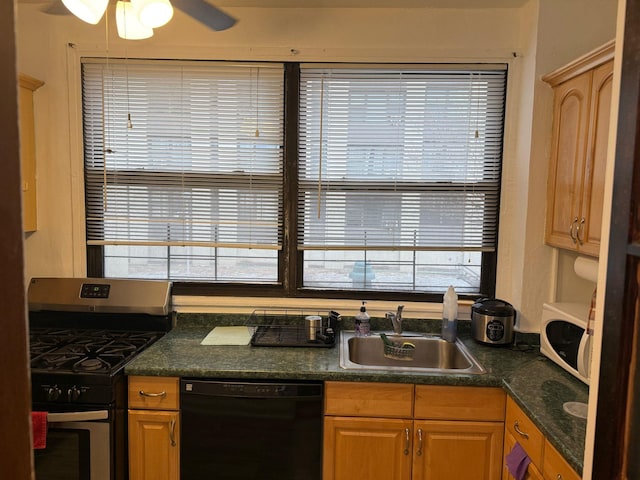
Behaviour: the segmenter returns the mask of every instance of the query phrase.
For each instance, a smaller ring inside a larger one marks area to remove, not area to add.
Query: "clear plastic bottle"
[[[444,296],[443,303],[442,338],[448,342],[455,343],[457,336],[458,297],[453,286],[450,286]]]
[[[366,310],[365,303],[367,302],[363,301],[358,314],[354,317],[355,321],[355,336],[370,336],[370,317]]]

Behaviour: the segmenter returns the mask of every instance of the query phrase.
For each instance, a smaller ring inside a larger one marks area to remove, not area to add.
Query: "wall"
[[[170,58],[250,59],[255,60],[424,62],[471,61],[502,62],[510,64],[504,155],[503,198],[500,227],[497,296],[512,302],[521,312],[520,329],[535,332],[542,303],[550,298],[549,280],[555,269],[552,249],[542,244],[546,187],[547,155],[551,129],[551,90],[539,80],[540,76],[614,37],[616,0],[533,0],[519,9],[339,8],[244,8],[226,9],[240,21],[233,29],[214,33],[179,12],[149,40],[124,42],[116,37],[112,14],[107,36],[104,21],[93,27],[70,16],[51,16],[39,12],[42,5],[20,4],[18,10],[18,69],[47,82],[38,92],[37,131],[39,230],[26,238],[26,277],[41,275],[85,275],[81,134],[78,64],[82,55],[136,56]]]

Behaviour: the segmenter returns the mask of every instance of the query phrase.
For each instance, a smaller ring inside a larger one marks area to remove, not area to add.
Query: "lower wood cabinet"
[[[543,476],[538,469],[534,463],[530,463],[527,469],[527,471],[524,477],[524,480],[543,480]],[[517,441],[516,439],[509,431],[505,431],[505,435],[504,448],[505,455],[511,452]],[[505,462],[502,480],[515,480],[507,468]]]
[[[501,478],[501,467],[503,432],[503,423],[493,422],[445,421],[414,421],[414,438],[413,467],[412,480],[446,479],[469,479],[488,480]]]
[[[507,401],[505,427],[504,454],[505,458],[503,469],[503,480],[514,480],[506,466],[506,457],[511,451],[517,442],[521,445],[531,460],[524,480],[580,480],[580,476],[576,473],[556,449],[551,444],[515,402],[509,397]]]
[[[378,480],[405,480],[410,478],[412,457],[410,449],[413,428],[411,419],[398,419],[359,417],[325,417],[324,430],[323,480],[352,480],[357,479]]]
[[[327,382],[325,392],[323,480],[367,479],[372,480],[427,480],[431,479],[500,480],[501,474],[505,394],[501,389],[472,387],[417,386],[402,384]],[[483,404],[480,400],[492,399],[491,405]]]
[[[129,380],[129,408],[128,413],[129,457],[129,480],[179,480],[180,476],[179,460],[180,440],[179,379],[174,377],[149,377],[131,376]]]
[[[179,411],[159,411],[129,410],[129,479],[134,480],[179,480]]]

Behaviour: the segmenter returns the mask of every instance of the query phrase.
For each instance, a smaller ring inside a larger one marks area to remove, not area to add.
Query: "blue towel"
[[[531,462],[531,460],[520,444],[516,442],[515,446],[512,449],[506,456],[506,465],[511,475],[517,480],[523,480],[526,474],[528,466]]]

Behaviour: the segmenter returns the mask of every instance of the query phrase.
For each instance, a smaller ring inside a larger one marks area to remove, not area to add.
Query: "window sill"
[[[201,296],[179,296],[172,297],[174,311],[178,313],[212,313],[251,314],[254,310],[267,309],[282,309],[286,308],[312,310],[335,310],[346,316],[352,316],[357,313],[361,304],[361,300],[345,299],[293,298],[261,297]],[[396,311],[398,304],[404,304],[403,316],[407,318],[430,319],[440,319],[442,315],[442,303],[378,301],[367,301],[367,310],[372,317],[384,317],[385,312]],[[469,319],[471,301],[459,301],[459,319]]]

